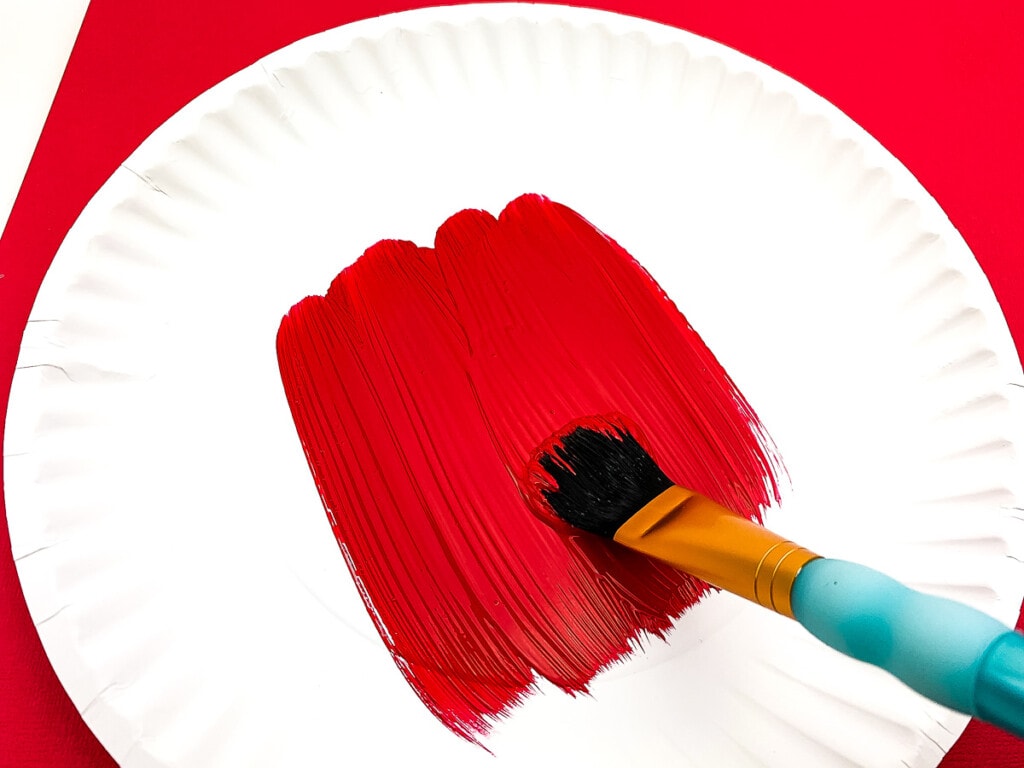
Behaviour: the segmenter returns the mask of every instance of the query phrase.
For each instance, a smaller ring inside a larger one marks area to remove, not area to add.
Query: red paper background
[[[796,78],[839,106],[906,164],[950,216],[988,274],[1020,350],[1024,341],[1024,287],[1017,277],[1024,258],[1024,110],[1020,99],[1024,90],[1024,4],[1016,0],[989,0],[983,3],[863,0],[857,3],[802,0],[593,0],[584,4],[669,23],[730,45]],[[299,38],[352,20],[433,4],[419,0],[291,0],[286,4],[257,0],[182,0],[176,3],[141,3],[128,0],[92,0],[60,89],[0,245],[0,401],[6,406],[22,328],[47,266],[75,217],[115,168],[155,128],[199,93],[260,57]],[[28,616],[11,557],[6,525],[0,530],[0,767],[107,766],[113,764],[79,718],[49,666]],[[943,768],[1024,766],[1024,744],[974,722],[943,763]]]

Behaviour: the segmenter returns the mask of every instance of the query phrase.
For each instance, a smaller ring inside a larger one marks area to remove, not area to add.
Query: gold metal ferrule
[[[665,562],[724,590],[731,592],[791,618],[793,614],[790,596],[795,579],[804,565],[819,556],[738,515],[705,497],[679,486],[672,486],[647,504],[622,525],[614,535],[615,541]]]

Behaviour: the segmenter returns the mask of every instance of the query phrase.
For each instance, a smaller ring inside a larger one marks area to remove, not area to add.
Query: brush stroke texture
[[[634,650],[644,635],[659,636],[709,589],[690,577],[610,543],[552,528],[527,509],[524,473],[532,452],[549,435],[582,414],[622,412],[650,438],[652,452],[669,475],[753,519],[776,493],[775,460],[756,415],[675,305],[627,252],[571,209],[528,194],[510,203],[498,218],[476,209],[459,212],[439,227],[433,249],[402,241],[381,241],[335,278],[325,297],[306,297],[282,319],[277,344],[283,386],[317,487],[356,585],[397,666],[430,711],[455,733],[474,741],[534,688],[538,675],[571,694],[583,692],[595,673]]]

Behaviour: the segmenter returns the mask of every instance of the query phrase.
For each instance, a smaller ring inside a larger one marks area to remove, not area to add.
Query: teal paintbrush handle
[[[996,725],[1024,739],[1024,637],[986,614],[953,601],[917,592],[870,568],[840,560],[822,558],[806,563],[793,584],[792,605],[795,618],[816,637],[844,654],[887,670],[919,693],[943,705]]]

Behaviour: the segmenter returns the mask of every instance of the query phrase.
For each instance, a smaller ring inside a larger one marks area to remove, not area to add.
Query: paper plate
[[[94,198],[60,249],[27,328],[10,408],[5,452],[8,518],[23,589],[47,652],[77,707],[115,759],[125,766],[402,765],[431,758],[448,766],[538,765],[932,766],[961,731],[966,719],[930,704],[878,671],[829,652],[795,624],[725,595],[712,597],[679,620],[667,643],[656,640],[594,681],[592,696],[574,699],[544,687],[497,725],[485,751],[452,735],[415,699],[372,629],[329,528],[292,424],[278,375],[273,339],[281,316],[298,298],[323,291],[337,272],[382,237],[429,243],[442,220],[467,206],[497,211],[523,192],[538,192],[572,207],[616,239],[646,267],[680,306],[749,398],[779,446],[792,484],[767,518],[772,527],[822,553],[862,560],[922,589],[958,598],[1013,623],[1024,591],[1020,519],[1021,426],[1015,412],[1024,378],[1000,310],[979,267],[938,206],[899,163],[839,111],[787,78],[729,49],[671,28],[602,12],[503,4],[417,11],[346,26],[294,44],[237,74],[193,102],[142,145]]]

